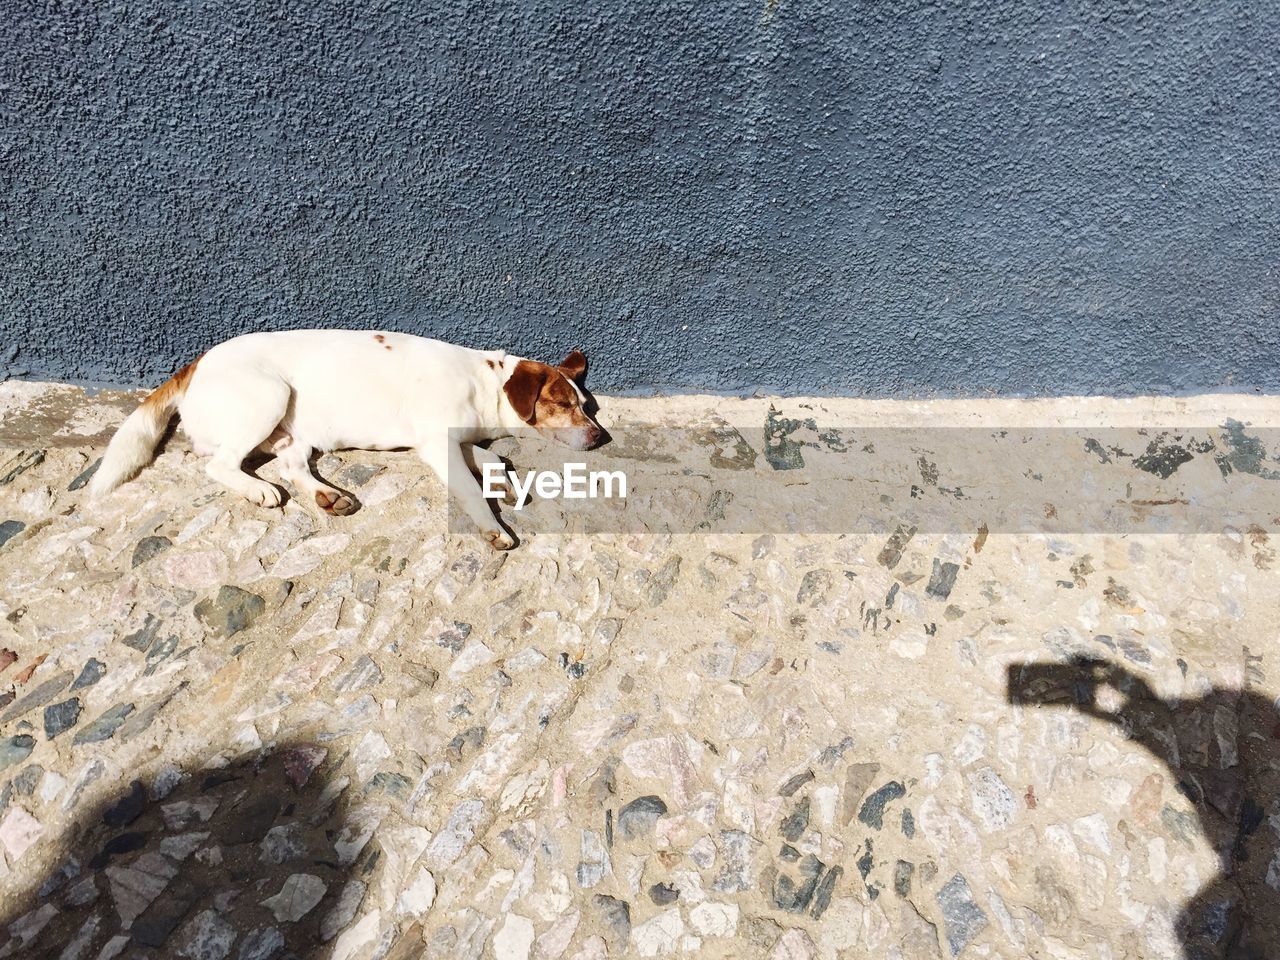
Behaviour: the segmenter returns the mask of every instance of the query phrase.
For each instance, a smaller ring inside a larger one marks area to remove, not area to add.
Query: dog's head
[[[587,412],[588,397],[579,386],[587,365],[585,354],[575,349],[557,366],[521,359],[503,386],[505,396],[518,417],[541,433],[576,450],[587,450],[599,443],[605,435],[603,430]]]

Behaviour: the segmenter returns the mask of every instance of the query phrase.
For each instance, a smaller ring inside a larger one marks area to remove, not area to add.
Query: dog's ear
[[[503,388],[509,402],[520,418],[529,424],[534,424],[536,417],[536,403],[546,380],[548,369],[546,365],[526,360],[520,360],[512,374],[504,384]]]
[[[580,380],[587,368],[587,357],[579,350],[575,349],[558,365],[558,369],[569,379],[576,382]]]

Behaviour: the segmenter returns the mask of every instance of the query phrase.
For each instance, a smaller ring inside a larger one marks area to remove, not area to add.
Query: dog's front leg
[[[473,520],[485,538],[494,549],[505,550],[515,547],[515,540],[500,524],[494,514],[467,462],[460,445],[450,438],[419,447],[416,451],[423,461],[433,468],[445,483],[449,493]]]
[[[497,484],[502,492],[499,498],[502,502],[513,506],[517,501],[517,496],[507,474],[507,464],[501,457],[489,450],[475,445],[469,445],[463,448],[464,456],[470,456],[469,465],[473,473],[478,475],[483,491],[486,483],[486,468],[494,470],[498,475]]]

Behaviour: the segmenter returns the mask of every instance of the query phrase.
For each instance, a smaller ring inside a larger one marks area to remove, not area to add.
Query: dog
[[[175,410],[197,454],[209,456],[206,474],[255,504],[270,508],[282,504],[281,489],[244,471],[244,459],[255,452],[275,454],[282,477],[329,515],[347,515],[358,509],[355,500],[317,478],[309,465],[312,453],[341,449],[413,449],[435,472],[494,549],[509,550],[516,542],[495,517],[472,470],[502,459],[475,444],[503,437],[528,427],[577,451],[599,444],[605,432],[586,410],[587,397],[580,385],[588,362],[577,349],[555,366],[509,355],[504,351],[482,351],[401,333],[372,331],[302,330],[245,334],[213,347],[147,396],[115,433],[89,486],[91,498],[103,497],[149,464]]]

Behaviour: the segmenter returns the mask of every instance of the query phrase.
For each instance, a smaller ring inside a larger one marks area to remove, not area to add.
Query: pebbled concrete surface
[[[570,960],[665,956],[813,960],[981,958],[1079,960],[1275,956],[1280,879],[1275,548],[1267,531],[1226,529],[1213,535],[1004,535],[981,528],[897,537],[784,533],[755,536],[537,533],[508,555],[447,531],[441,487],[405,454],[347,453],[321,461],[321,470],[358,488],[365,509],[347,519],[252,507],[212,484],[179,440],[139,479],[96,507],[83,503],[81,479],[124,399],[74,398],[68,387],[6,384],[0,390],[3,423],[26,423],[17,442],[0,429],[0,957],[224,958]],[[1012,402],[723,401],[690,397],[603,402],[606,421],[759,425],[769,416],[847,424],[1083,427],[1280,422],[1276,398]],[[1075,442],[1045,457],[1042,467],[1083,477],[1096,454]],[[870,465],[885,497],[907,508],[918,492]],[[1150,483],[1178,480],[1195,462],[1164,478],[1136,462],[1112,465]],[[59,443],[29,444],[39,421]],[[1253,450],[1274,471],[1275,451]],[[955,486],[942,463],[936,485]]]
[[[605,390],[815,393],[877,396],[1125,394],[1280,387],[1275,190],[1280,82],[1272,63],[1280,6],[1219,0],[1198,3],[885,5],[781,0],[654,4],[350,3],[267,4],[146,0],[129,4],[18,5],[0,24],[0,181],[0,365],[11,374],[133,385],[158,382],[211,344],[243,331],[290,326],[390,327],[551,360],[580,345],[594,358],[594,383]]]

